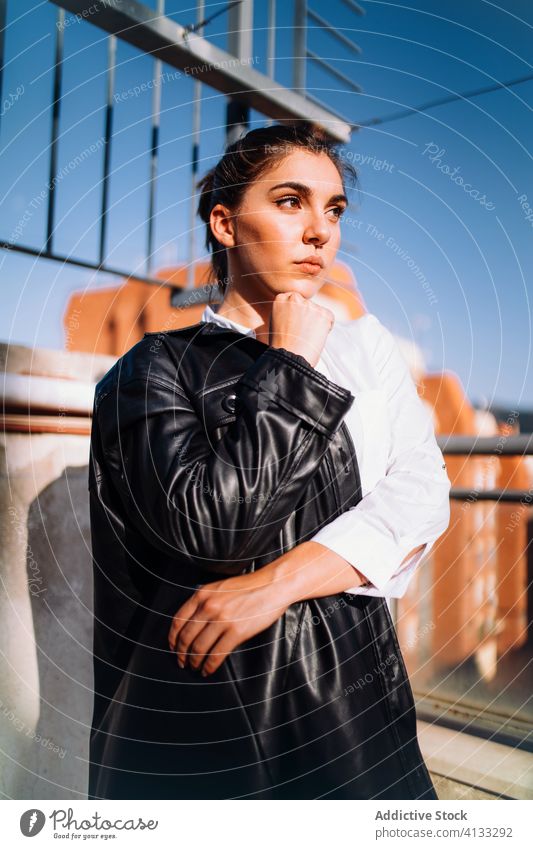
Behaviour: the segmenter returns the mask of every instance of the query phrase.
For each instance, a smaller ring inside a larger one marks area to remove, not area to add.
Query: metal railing
[[[126,279],[130,278],[171,290],[171,305],[179,307],[184,291],[194,288],[194,265],[196,261],[194,244],[195,192],[190,193],[190,214],[189,251],[183,264],[187,269],[187,286],[181,287],[153,276],[155,197],[158,169],[160,106],[160,86],[153,86],[150,137],[150,163],[145,260],[144,273],[108,264],[106,245],[108,239],[110,168],[113,139],[115,74],[117,39],[134,46],[154,59],[154,79],[160,79],[163,64],[179,69],[194,79],[196,105],[193,111],[191,171],[191,181],[197,180],[199,139],[200,135],[199,86],[207,84],[227,96],[227,141],[247,124],[249,112],[252,108],[275,120],[311,119],[322,125],[333,142],[348,142],[354,124],[341,118],[318,101],[307,98],[305,90],[295,91],[276,83],[273,77],[274,64],[275,0],[269,0],[268,37],[269,55],[267,65],[269,76],[234,60],[246,58],[251,51],[253,23],[253,0],[228,3],[228,51],[221,50],[203,37],[203,26],[220,12],[203,21],[205,3],[197,2],[197,24],[182,26],[164,15],[164,0],[158,0],[155,10],[134,0],[107,0],[91,4],[91,13],[87,15],[87,0],[50,0],[57,8],[52,89],[53,93],[45,240],[41,248],[0,236],[0,248]],[[61,126],[65,19],[66,12],[79,16],[80,22],[97,27],[107,34],[106,102],[103,141],[103,171],[99,208],[98,258],[93,261],[79,259],[56,251],[54,246],[59,136]],[[0,0],[0,101],[1,94],[8,0]],[[202,287],[199,303],[209,302],[212,296],[208,287]],[[305,41],[307,13],[298,29]],[[350,1],[349,6],[360,13],[360,7]],[[334,31],[329,22],[321,22]]]
[[[456,456],[524,456],[533,455],[533,434],[516,434],[507,436],[502,434],[498,436],[485,437],[471,436],[440,436],[436,438],[443,455]],[[498,488],[490,489],[480,489],[453,487],[450,491],[450,498],[456,500],[482,501],[493,500],[504,502],[519,502],[526,498],[533,499],[533,493],[529,490],[511,490]]]
[[[415,686],[413,688],[416,701],[417,714],[420,719],[526,750],[533,751],[533,733],[530,722],[509,712],[487,708],[480,709],[479,705],[471,704],[460,698],[449,698],[440,694],[434,689],[431,695]],[[509,434],[488,437],[468,436],[439,436],[436,440],[445,456],[531,456],[533,452],[533,434]],[[528,490],[511,490],[499,488],[483,489],[452,487],[449,497],[454,500],[475,502],[491,500],[501,503],[519,502],[526,506],[533,505],[533,486]],[[393,618],[397,622],[398,606],[396,598],[393,607]],[[533,585],[529,584],[523,589],[531,594]]]

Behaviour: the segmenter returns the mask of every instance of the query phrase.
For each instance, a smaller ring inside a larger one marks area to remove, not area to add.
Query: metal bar
[[[158,149],[159,143],[160,121],[161,87],[159,83],[161,75],[162,64],[160,59],[154,59],[154,84],[152,96],[151,152],[150,161],[149,204],[149,209],[147,235],[147,246],[146,269],[148,274],[150,274],[153,262],[153,238],[155,207],[155,195],[158,165]],[[164,0],[157,0],[157,15],[164,15]]]
[[[152,53],[170,66],[178,68],[225,94],[236,96],[250,108],[277,120],[309,120],[319,124],[333,141],[345,143],[350,142],[351,124],[338,120],[335,115],[321,105],[317,106],[301,95],[279,84],[252,68],[245,66],[229,53],[220,49],[195,33],[187,33],[184,28],[167,17],[158,18],[152,9],[134,0],[113,0],[113,2],[93,4],[94,13],[86,17],[87,21],[148,53]],[[87,0],[50,0],[76,14],[82,14],[86,7]]]
[[[352,0],[343,0],[344,3],[353,11],[357,14],[361,16],[366,15],[366,10],[358,4]]]
[[[385,123],[424,112],[430,109],[443,105],[447,105],[457,101],[470,99],[488,93],[513,87],[533,79],[533,74],[529,74],[515,79],[476,89],[449,95],[445,97],[435,99],[413,107],[409,107],[382,117],[378,117],[362,122],[357,126],[360,128],[369,127]]]
[[[248,3],[240,3],[230,9],[228,17],[228,52],[233,56],[246,63],[250,62],[252,55],[253,14],[253,0],[248,0]],[[249,105],[239,96],[229,96],[226,113],[226,145],[231,144],[249,129]]]
[[[276,21],[276,0],[269,0],[268,5],[268,21],[267,25],[268,29],[267,42],[267,76],[272,79],[274,78],[275,70],[275,52],[276,46],[275,33]]]
[[[294,7],[293,38],[293,89],[297,92],[305,92],[306,86],[306,40],[307,18],[307,4],[306,0],[295,0]]]
[[[308,49],[306,52],[307,56],[341,81],[352,88],[355,92],[361,92],[362,88],[341,72],[332,67],[324,60],[312,51]]]
[[[344,45],[354,52],[360,55],[362,51],[359,45],[358,45],[340,32],[324,18],[312,9],[308,9],[307,15],[322,27],[327,30],[330,34]]]
[[[232,143],[239,137],[241,133],[246,132],[249,126],[249,107],[242,101],[236,98],[231,98],[227,104],[226,115],[226,146]]]
[[[64,255],[40,250],[33,247],[7,242],[0,239],[0,249],[22,253],[76,267],[88,269],[127,279],[132,279],[154,285],[167,287],[171,289],[182,289],[174,284],[168,283],[161,279],[138,274],[101,263],[101,264],[88,261],[80,260]]]
[[[217,284],[205,284],[200,287],[196,287],[192,289],[180,288],[174,288],[171,294],[171,306],[175,308],[182,308],[202,304],[212,303],[219,300],[219,292]]]
[[[105,256],[105,244],[107,232],[107,215],[109,188],[109,175],[111,152],[111,142],[113,130],[113,97],[115,81],[116,39],[111,34],[108,39],[108,61],[107,84],[107,98],[105,118],[104,143],[104,162],[102,184],[102,196],[100,220],[99,263],[103,265]]]
[[[442,697],[432,698],[425,693],[414,688],[417,718],[421,720],[497,742],[523,750],[533,752],[533,732],[527,721],[484,709],[481,712],[478,706],[464,706],[461,701],[446,699]]]
[[[276,0],[268,0],[267,43],[267,76],[272,79],[274,78],[275,70],[275,48],[276,44],[275,39]],[[273,123],[271,117],[265,121],[265,126],[269,126]]]
[[[196,79],[193,85],[193,103],[192,126],[191,130],[192,136],[191,179],[189,213],[189,231],[187,277],[186,289],[194,289],[195,283],[195,264],[196,260],[195,251],[196,200],[197,196],[196,184],[198,179],[201,123],[201,112],[202,84]],[[197,30],[200,36],[203,36],[203,28],[202,24],[204,12],[204,0],[197,0],[197,17],[198,25]]]
[[[56,44],[54,70],[52,104],[52,113],[49,178],[48,189],[47,224],[45,249],[50,253],[53,249],[53,230],[55,206],[55,193],[57,166],[57,152],[61,103],[62,65],[64,42],[64,22],[65,14],[63,9],[58,9],[56,32]]]
[[[230,8],[228,15],[228,53],[240,59],[244,59],[249,60],[252,55],[253,31],[253,0],[247,0],[247,3],[240,3]]]
[[[204,20],[199,20],[196,24],[192,25],[188,25],[184,28],[187,33],[192,32],[198,32],[203,29],[206,25],[210,23],[219,16],[223,14],[231,8],[231,7],[243,2],[243,0],[233,0],[221,9],[209,16]]]
[[[211,303],[215,294],[215,301],[218,294],[218,287],[214,284],[206,284],[199,288],[195,288],[192,292],[183,286],[178,286],[163,279],[139,275],[132,272],[108,266],[104,264],[100,265],[87,261],[79,260],[59,254],[48,254],[32,247],[0,241],[0,249],[11,250],[22,253],[72,266],[109,274],[126,280],[130,279],[163,288],[169,288],[171,295],[171,306],[177,306],[181,307],[204,303]]]
[[[334,110],[330,110],[330,114],[340,121],[345,122],[349,126],[351,131],[358,129],[358,124],[352,122],[344,116],[341,115]],[[320,101],[310,94],[306,92],[306,100],[311,103],[319,104]]]
[[[487,437],[465,436],[454,436],[438,435],[437,440],[438,444],[443,453],[450,456],[465,455],[501,455],[512,456],[533,454],[533,434],[515,434],[508,436],[503,435]]]
[[[7,0],[0,0],[0,121],[1,119],[1,112],[3,101],[3,75],[5,59],[5,37],[7,13]]]
[[[160,99],[160,92],[158,92],[158,86],[154,86],[153,99],[154,103],[152,115],[151,138],[150,168],[149,189],[149,207],[147,237],[147,250],[146,265],[148,275],[151,271],[153,260],[153,227],[155,212],[155,194],[158,160],[159,133],[160,129],[159,120],[159,106],[155,106],[155,101]],[[157,79],[161,76],[161,64],[160,60],[155,60],[154,74],[154,78]]]
[[[191,168],[191,185],[189,213],[189,258],[187,270],[187,288],[194,288],[195,280],[195,238],[196,214],[196,204],[197,192],[196,185],[198,177],[199,166],[201,115],[202,84],[195,80],[194,87],[193,122],[192,133],[193,141],[192,145]]]
[[[466,501],[496,501],[506,503],[512,503],[526,501],[533,504],[533,490],[504,490],[500,489],[482,490],[468,489],[470,488],[453,487],[450,491],[449,495],[450,499]]]

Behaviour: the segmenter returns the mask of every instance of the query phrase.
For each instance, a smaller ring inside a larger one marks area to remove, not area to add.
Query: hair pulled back
[[[277,124],[251,130],[227,147],[221,160],[196,183],[200,193],[197,213],[206,225],[205,248],[212,253],[210,274],[211,282],[216,282],[223,297],[228,285],[228,271],[227,250],[215,237],[210,226],[210,212],[216,204],[221,203],[234,212],[238,210],[248,185],[277,164],[295,149],[301,149],[318,154],[325,153],[337,167],[344,185],[347,174],[353,178],[354,186],[357,180],[357,172],[354,166],[345,160],[335,144],[329,140],[324,130],[314,123],[303,121],[296,124]]]

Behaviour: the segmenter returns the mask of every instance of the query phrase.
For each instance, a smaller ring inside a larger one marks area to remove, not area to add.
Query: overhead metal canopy
[[[271,78],[240,62],[236,57],[221,49],[167,17],[158,15],[154,10],[134,0],[115,0],[93,4],[89,15],[86,0],[52,0],[52,2],[122,40],[131,44],[223,93],[236,96],[242,102],[265,115],[278,121],[311,120],[322,126],[332,141],[339,143],[349,143],[352,126],[331,112],[310,101],[296,92],[282,86]]]

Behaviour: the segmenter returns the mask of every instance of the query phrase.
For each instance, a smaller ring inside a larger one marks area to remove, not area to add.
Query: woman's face
[[[307,298],[313,297],[326,280],[340,244],[340,217],[347,204],[339,171],[327,154],[291,149],[290,153],[250,185],[246,191],[237,213],[229,218],[219,211],[217,219],[217,208],[227,211],[226,207],[217,204],[211,214],[211,222],[216,221],[215,235],[228,249],[228,269],[230,285],[257,297],[273,299],[277,293],[295,291]],[[304,265],[301,261],[312,256],[320,261],[321,265]]]

